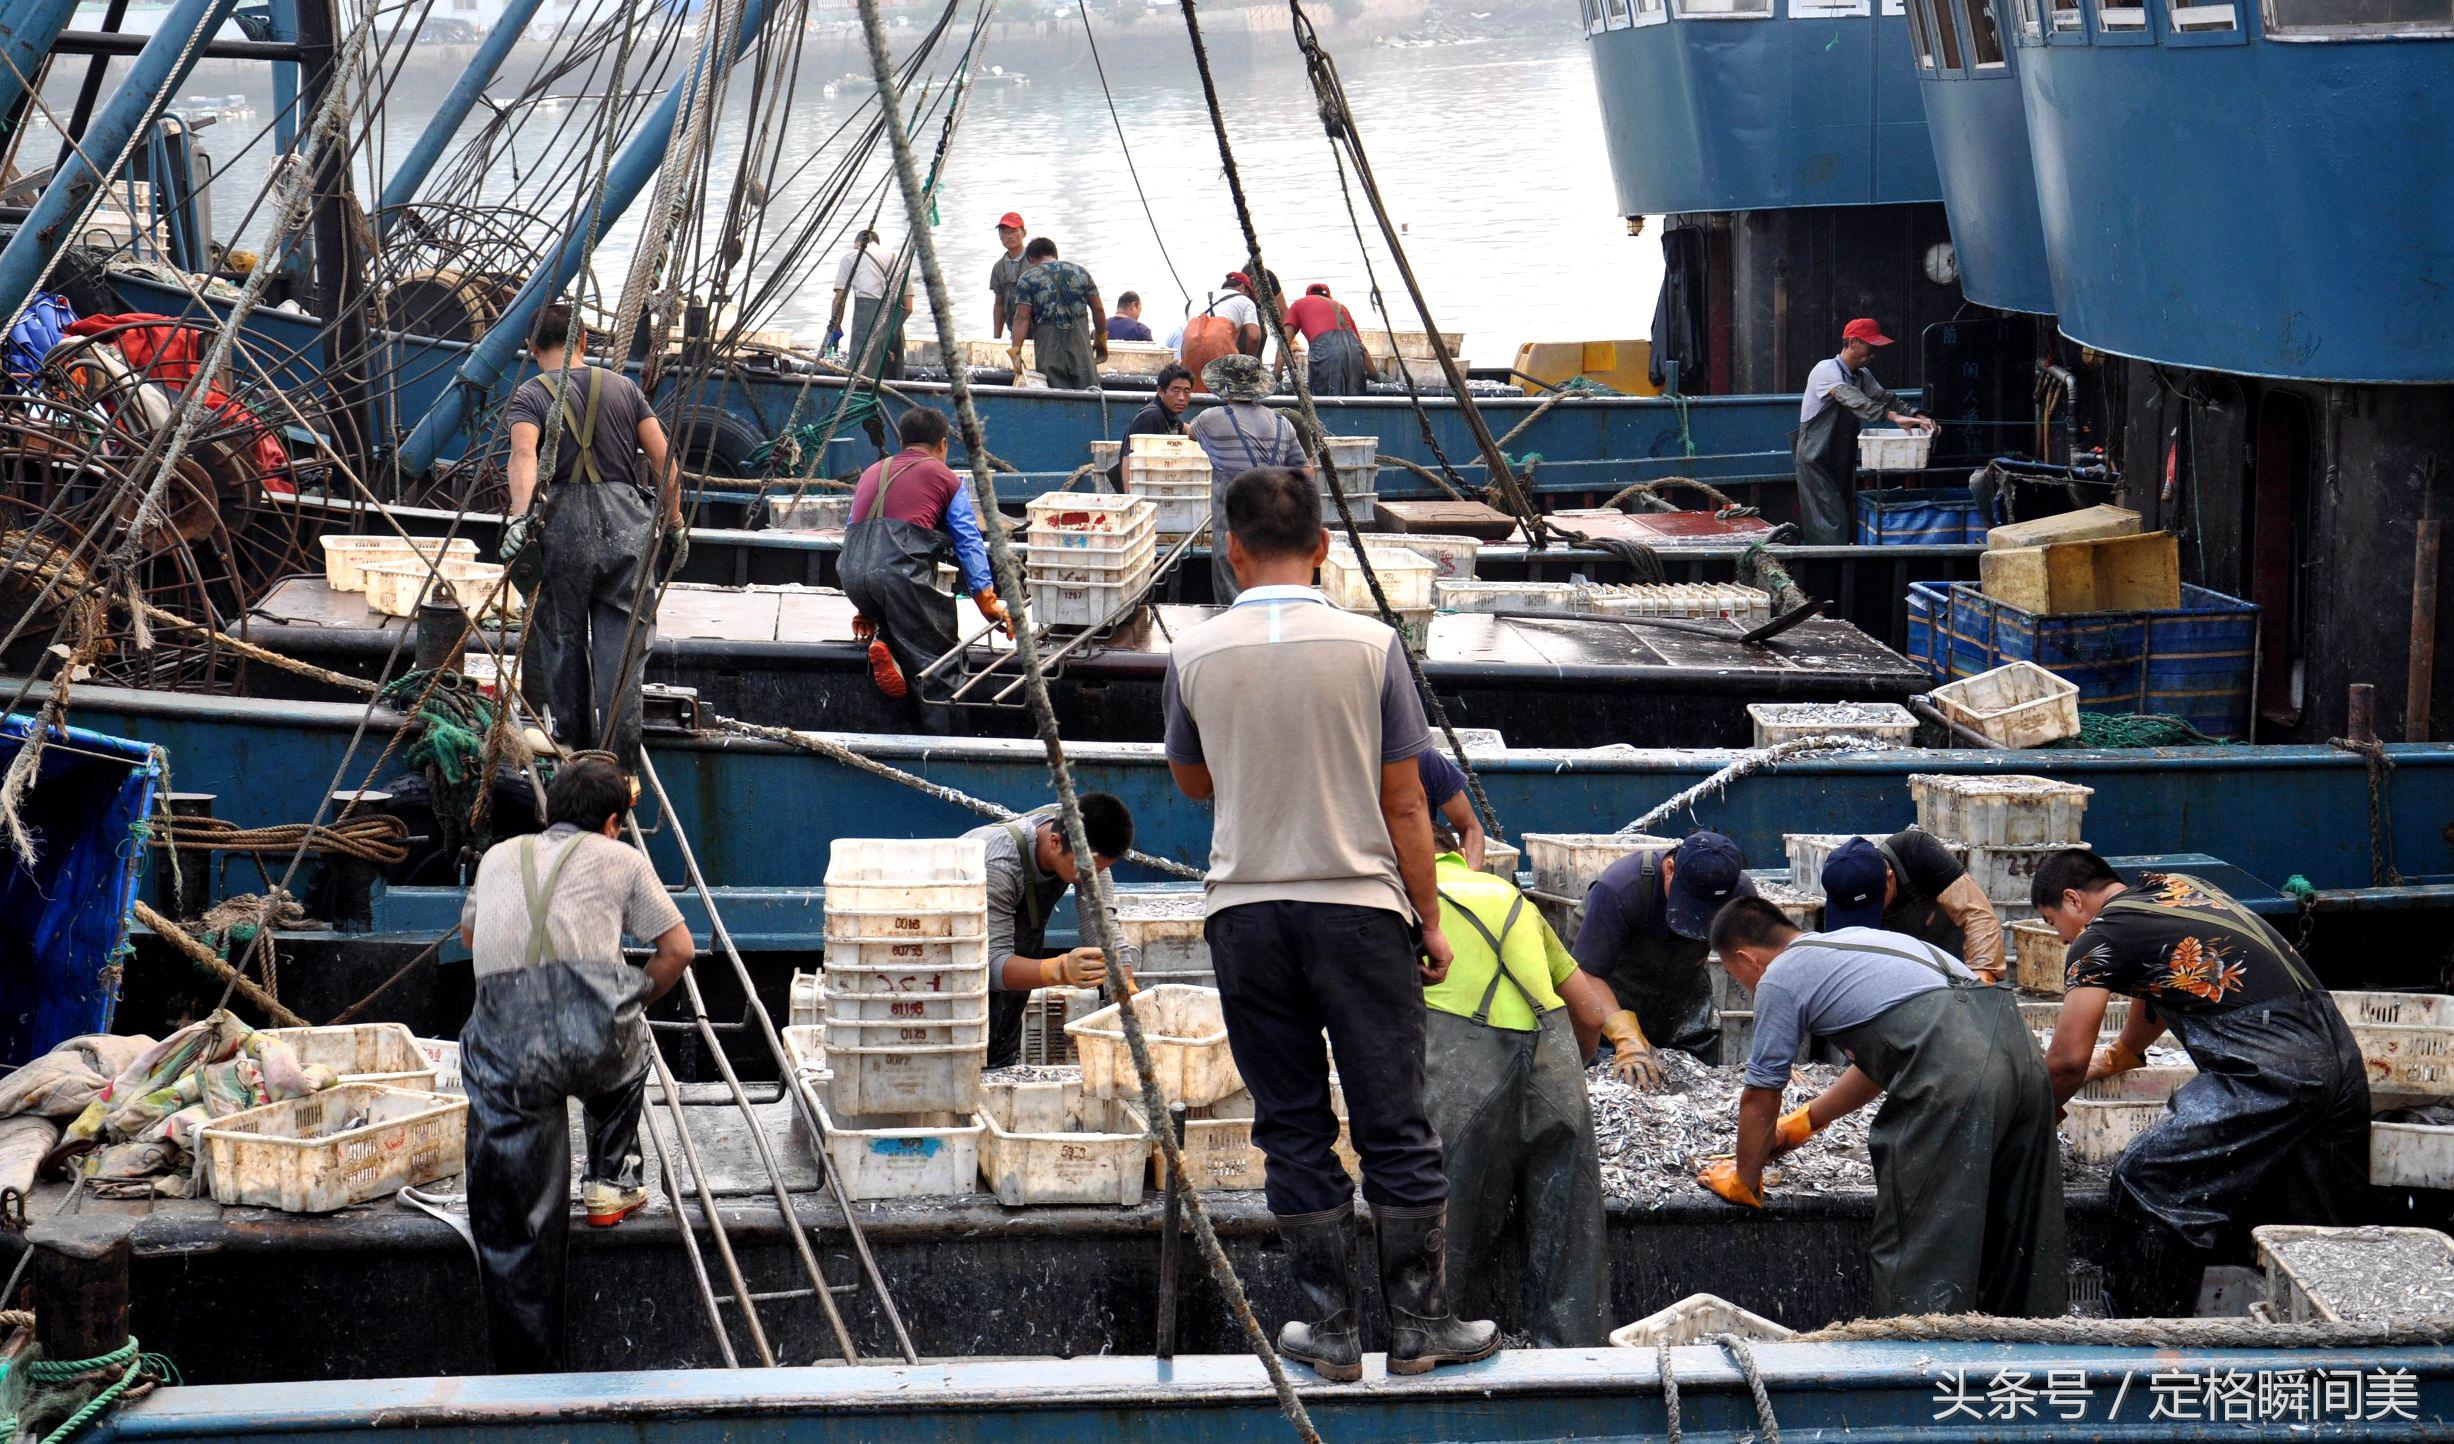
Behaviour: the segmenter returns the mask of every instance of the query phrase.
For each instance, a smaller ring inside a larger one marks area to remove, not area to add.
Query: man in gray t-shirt
[[[615,1225],[646,1202],[638,1136],[651,1041],[643,1009],[676,984],[694,956],[691,935],[644,854],[616,837],[631,798],[629,777],[599,756],[563,763],[547,788],[548,831],[499,843],[485,854],[463,911],[461,938],[475,956],[476,998],[460,1039],[463,1086],[468,1098],[466,1177],[468,1207],[496,1373],[563,1370],[564,1255],[569,1222],[570,1099],[583,1102],[587,1163],[581,1198],[591,1226]],[[623,934],[655,945],[645,969],[629,966],[620,948]]]
[[[963,836],[982,840],[985,854],[990,971],[989,1024],[985,1067],[998,1068],[1019,1063],[1022,1023],[1031,993],[1045,987],[1097,987],[1107,982],[1107,962],[1099,947],[1085,945],[1049,956],[1044,935],[1051,912],[1081,879],[1064,836],[1058,808],[1053,804],[1015,818],[973,829]],[[1098,869],[1107,871],[1132,848],[1132,817],[1122,802],[1112,795],[1090,791],[1078,799],[1086,835]]]
[[[2040,1049],[2007,990],[1979,982],[1958,960],[1920,940],[1867,927],[1805,935],[1761,897],[1727,903],[1714,920],[1709,941],[1731,975],[1754,990],[1757,1024],[1740,1102],[1735,1156],[1707,1166],[1698,1182],[1731,1202],[1761,1208],[1766,1160],[1803,1145],[1831,1121],[1883,1097],[1868,1138],[1877,1184],[1876,1213],[1868,1241],[1872,1315],[1974,1312],[2013,1316],[2058,1316],[2065,1302],[2063,1218],[2055,1101]],[[1852,1058],[1852,1066],[1822,1095],[1784,1116],[1780,1102],[1804,1038],[1831,1038]]]
[[[1167,762],[1183,795],[1215,804],[1205,925],[1231,1052],[1254,1102],[1253,1143],[1267,1157],[1266,1195],[1302,1295],[1298,1316],[1281,1331],[1280,1348],[1334,1382],[1361,1377],[1350,1259],[1354,1184],[1335,1155],[1338,1132],[1322,1035],[1333,1049],[1378,1240],[1393,1374],[1486,1357],[1498,1347],[1495,1324],[1457,1320],[1446,1302],[1444,1224],[1449,1186],[1425,1107],[1425,985],[1445,977],[1451,954],[1440,928],[1428,807],[1415,757],[1432,745],[1397,633],[1374,619],[1337,610],[1309,583],[1328,545],[1311,479],[1290,468],[1261,468],[1240,474],[1225,490],[1225,544],[1247,588],[1230,609],[1175,639],[1163,688]]]
[[[518,570],[522,554],[532,543],[541,551],[534,596],[527,602],[526,625],[534,630],[533,660],[557,736],[570,751],[606,747],[628,768],[638,763],[640,690],[646,654],[654,639],[654,616],[640,614],[643,597],[652,596],[650,491],[654,492],[675,550],[665,570],[677,568],[686,551],[677,478],[670,468],[666,435],[646,396],[625,374],[585,364],[584,339],[563,350],[570,328],[570,308],[557,302],[541,310],[528,338],[540,372],[515,391],[507,413],[510,441],[508,518],[501,555]],[[557,409],[562,415],[551,481],[545,492],[541,527],[535,515],[542,437]]]

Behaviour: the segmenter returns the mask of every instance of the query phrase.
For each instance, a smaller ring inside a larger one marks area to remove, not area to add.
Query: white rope
[[[1798,758],[1843,752],[1897,750],[1891,742],[1863,736],[1821,735],[1791,739],[1747,752],[1699,782],[1679,792],[1650,811],[1616,830],[1618,836],[1644,833],[1664,819],[1706,797],[1717,795],[1733,781],[1757,772],[1774,770],[1780,763]]]

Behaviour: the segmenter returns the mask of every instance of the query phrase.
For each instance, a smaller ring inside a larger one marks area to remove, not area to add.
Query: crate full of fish
[[[2441,1318],[2454,1313],[2454,1238],[2431,1228],[2262,1225],[2251,1230],[2260,1263],[2266,1272],[2271,1314],[2277,1323],[2344,1322],[2383,1322],[2396,1319]]]
[[[1746,708],[1754,727],[1754,745],[1759,748],[1808,737],[1860,738],[1895,747],[1912,746],[1918,719],[1904,707],[1893,703],[1752,703]]]

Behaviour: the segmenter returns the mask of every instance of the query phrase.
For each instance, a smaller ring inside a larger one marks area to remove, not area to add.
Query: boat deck
[[[472,1250],[452,1228],[391,1198],[319,1216],[173,1199],[119,1201],[80,1197],[78,1211],[135,1218],[132,1327],[147,1349],[168,1353],[194,1384],[483,1372],[486,1356]],[[985,1195],[855,1205],[918,1352],[933,1359],[1147,1353],[1153,1339],[1163,1196],[1151,1191],[1140,1206],[1004,1208]],[[1863,1311],[1864,1244],[1875,1210],[1871,1190],[1786,1195],[1776,1187],[1763,1213],[1743,1213],[1697,1189],[1649,1208],[1614,1202],[1608,1216],[1613,1321],[1642,1317],[1701,1289],[1803,1328]],[[572,1367],[587,1370],[720,1365],[651,1152],[651,1205],[615,1229],[589,1229],[575,1215],[570,1244]],[[805,1283],[739,1110],[710,1085],[682,1084],[690,1125],[751,1288],[787,1290]],[[796,1216],[811,1230],[832,1281],[855,1280],[840,1211],[820,1189],[815,1159],[773,1085],[750,1085],[760,1125],[782,1158]],[[1273,1331],[1296,1306],[1261,1193],[1209,1192],[1204,1200],[1265,1325]],[[1241,1335],[1187,1247],[1179,1341],[1186,1353],[1238,1351]],[[760,1306],[781,1363],[838,1358],[815,1304],[803,1298]],[[2105,1226],[2104,1174],[2074,1166],[2065,1178],[2074,1258],[2096,1258]],[[892,1341],[871,1296],[855,1290],[841,1301],[864,1354],[888,1358]],[[60,1208],[66,1187],[46,1182],[26,1204],[37,1220]],[[699,1231],[720,1295],[725,1288],[703,1225]],[[1377,1302],[1368,1302],[1367,1341],[1378,1337]],[[650,1102],[670,1138],[670,1118],[651,1087]],[[686,1194],[694,1188],[686,1161],[676,1157]]]
[[[1752,736],[1743,704],[1752,701],[1896,701],[1932,685],[1926,673],[1852,624],[1818,617],[1754,648],[1673,631],[1581,619],[1505,619],[1469,612],[1435,615],[1424,652],[1426,673],[1460,725],[1495,727],[1519,746],[1591,746],[1622,742],[1682,746],[1744,745]],[[773,725],[864,731],[908,731],[910,718],[868,684],[864,647],[852,637],[853,607],[839,591],[793,585],[733,588],[677,583],[663,597],[648,677],[698,689],[702,702],[732,716]],[[1171,639],[1217,613],[1209,606],[1159,605],[1133,623],[1065,658],[1057,677],[1059,709],[1069,739],[1156,741],[1159,688]],[[411,624],[375,613],[358,594],[334,592],[320,577],[299,577],[278,584],[244,621],[245,635],[260,645],[337,670],[372,677]],[[1017,703],[972,714],[975,732],[1027,731]],[[315,686],[259,668],[253,682],[267,695],[300,695]],[[984,668],[1010,647],[989,638],[975,643],[968,666]],[[991,682],[976,693],[983,700],[1005,686]]]

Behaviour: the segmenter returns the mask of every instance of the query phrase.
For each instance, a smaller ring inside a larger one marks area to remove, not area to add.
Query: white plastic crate
[[[813,1026],[823,1021],[825,1013],[825,993],[819,972],[811,970],[795,970],[789,983],[787,1022],[795,1026]]]
[[[1677,840],[1644,834],[1575,834],[1525,833],[1521,838],[1537,890],[1573,900],[1582,898],[1588,886],[1613,864],[1633,853],[1673,850]]]
[[[1859,470],[1875,472],[1916,471],[1926,467],[1936,434],[1929,431],[1913,431],[1902,428],[1868,428],[1860,430],[1857,437]]]
[[[1513,881],[1517,878],[1523,855],[1519,849],[1494,839],[1486,838],[1483,872]]]
[[[1127,455],[1130,460],[1154,460],[1180,462],[1198,462],[1206,469],[1209,465],[1206,454],[1196,439],[1187,435],[1139,434],[1130,438]]]
[[[1090,537],[1101,545],[1052,545],[1036,530],[1032,536],[1024,563],[1031,579],[1066,582],[1087,581],[1093,582],[1114,581],[1126,574],[1147,568],[1156,554],[1155,508],[1137,529],[1121,538],[1097,533],[1060,535]]]
[[[980,1116],[987,1130],[980,1144],[981,1173],[991,1192],[1006,1206],[1108,1204],[1132,1207],[1142,1200],[1151,1142],[1120,1100],[1088,1098],[1077,1081],[1023,1083],[991,1083],[984,1089]]]
[[[1754,726],[1754,745],[1760,748],[1808,736],[1863,737],[1902,748],[1911,745],[1918,721],[1905,707],[1890,703],[1754,703],[1746,707]]]
[[[1102,475],[1117,471],[1123,458],[1123,445],[1120,441],[1095,439],[1089,442],[1089,465]]]
[[[1819,902],[1826,898],[1820,873],[1831,854],[1852,839],[1860,837],[1872,842],[1885,842],[1891,834],[1785,834],[1784,843],[1790,867],[1790,888]]]
[[[1675,1347],[1705,1343],[1716,1335],[1729,1334],[1755,1341],[1777,1341],[1792,1337],[1795,1331],[1708,1293],[1693,1294],[1658,1312],[1614,1330],[1609,1337],[1612,1346],[1626,1348],[1653,1348],[1666,1345]]]
[[[1377,436],[1330,436],[1324,438],[1324,450],[1328,463],[1339,473],[1341,481],[1352,491],[1354,476],[1376,472],[1379,440]]]
[[[986,916],[985,844],[977,838],[958,837],[942,839],[838,839],[832,844],[824,883],[831,936],[945,936],[954,930],[943,925],[947,918]],[[864,916],[863,928],[837,933],[831,923],[837,912]],[[909,927],[869,922],[877,917],[914,919],[919,925]]]
[[[338,592],[364,592],[367,583],[362,570],[365,565],[404,560],[421,555],[475,560],[478,554],[474,540],[466,538],[406,538],[389,534],[367,535],[331,535],[321,538],[327,586]]]
[[[1392,611],[1426,613],[1435,606],[1435,564],[1400,546],[1367,545],[1364,554]],[[1332,604],[1349,611],[1376,612],[1376,605],[1353,548],[1334,541],[1320,567],[1322,589]]]
[[[825,939],[823,963],[827,969],[885,969],[909,971],[956,971],[985,968],[989,963],[984,919],[956,919],[969,930],[965,934],[940,937],[833,937]],[[845,918],[845,926],[860,926],[859,917]]]
[[[1439,610],[1455,612],[1489,612],[1502,609],[1535,611],[1558,615],[1592,614],[1598,610],[1597,589],[1583,583],[1462,580],[1442,578],[1435,580],[1434,599]]]
[[[907,967],[894,964],[855,964],[839,962],[827,969],[820,988],[817,1015],[809,1021],[822,1021],[826,1010],[824,999],[849,995],[960,995],[976,991],[987,978],[987,963],[958,967]]]
[[[414,618],[438,582],[450,584],[455,602],[474,618],[491,619],[515,616],[522,611],[524,600],[518,590],[504,581],[505,569],[501,564],[455,557],[431,561],[413,558],[360,565],[368,608],[390,617]]]
[[[2367,991],[2339,991],[2331,994],[2348,1024],[2354,1026],[2373,1025],[2454,1027],[2454,995]]]
[[[346,1083],[306,1096],[270,1103],[211,1122],[197,1134],[198,1168],[213,1200],[225,1206],[267,1207],[292,1212],[328,1212],[463,1172],[467,1099],[363,1083]],[[355,1127],[342,1126],[362,1115],[366,1121]]]
[[[979,1152],[984,1126],[970,1111],[922,1110],[905,1113],[854,1114],[829,1108],[826,1093],[813,1090],[813,1102],[825,1133],[824,1152],[847,1197],[855,1201],[962,1195],[979,1192]]]
[[[1149,527],[1150,507],[1141,498],[1110,493],[1052,492],[1033,497],[1026,502],[1027,520],[1034,544],[1095,549],[1114,549]]]
[[[960,1010],[957,1015],[928,1018],[895,1017],[860,1019],[845,1016],[839,1009],[873,1006],[880,1001],[876,995],[846,995],[830,998],[830,1013],[820,1026],[830,1055],[846,1055],[880,1050],[907,1049],[922,1051],[949,1047],[979,1051],[984,1058],[988,1025],[985,991],[977,997],[911,998],[907,1000],[940,1010]]]
[[[2006,940],[2011,957],[2013,979],[2019,991],[2036,995],[2059,997],[2065,992],[2067,945],[2049,924],[2038,921],[2023,921],[2008,924]]]
[[[2376,1121],[2370,1127],[2369,1178],[2373,1185],[2402,1188],[2454,1189],[2454,1126]]]
[[[832,1071],[827,1065],[822,1027],[814,1024],[790,1024],[780,1031],[785,1047],[788,1070],[794,1078],[806,1086],[822,1091],[832,1078]]]
[[[1252,1117],[1249,1096],[1238,1093],[1208,1109],[1190,1110],[1182,1152],[1195,1188],[1206,1191],[1259,1191],[1266,1182],[1266,1155],[1251,1142]],[[1339,1125],[1332,1152],[1350,1176],[1360,1173],[1360,1158],[1354,1150],[1343,1093],[1332,1080],[1332,1106]],[[1164,1191],[1169,1176],[1163,1151],[1153,1146],[1149,1151],[1152,1185]],[[1121,1109],[1137,1129],[1146,1128],[1139,1106],[1127,1101]]]
[[[1404,646],[1411,652],[1421,654],[1427,648],[1429,632],[1436,617],[1436,612],[1428,608],[1411,610],[1401,609],[1396,612],[1396,628]]]
[[[2057,997],[2044,999],[2021,999],[2016,1003],[2024,1025],[2032,1031],[2049,1035],[2057,1028],[2064,999]],[[2108,998],[2100,1023],[2100,1038],[2107,1040],[2117,1036],[2127,1021],[2129,1001],[2125,996],[2113,995]]]
[[[2054,673],[2022,659],[1981,674],[1933,688],[1928,698],[1946,717],[2002,748],[2020,750],[2079,735],[2078,688]]]
[[[2133,1139],[2144,1133],[2167,1114],[2170,1096],[2197,1073],[2190,1067],[2142,1067],[2086,1086],[2065,1105],[2066,1116],[2062,1128],[2075,1160],[2085,1163],[2110,1165]]]
[[[849,523],[852,494],[848,492],[813,493],[797,496],[774,496],[769,498],[767,529],[773,531],[819,531],[844,529]]]
[[[362,1024],[267,1029],[262,1032],[289,1045],[302,1066],[330,1066],[343,1082],[376,1084],[419,1092],[437,1092],[438,1066],[423,1053],[407,1025],[399,1023],[370,1023]]]
[[[1139,1098],[1140,1084],[1117,1010],[1132,1005],[1141,1023],[1157,1084],[1165,1100],[1196,1107],[1210,1104],[1242,1089],[1243,1083],[1229,1048],[1218,994],[1215,989],[1170,984],[1144,990],[1124,1004],[1113,1004],[1066,1026],[1066,1032],[1074,1041],[1087,1095],[1094,1097]]]
[[[2254,1227],[2251,1234],[2267,1278],[2270,1310],[2277,1323],[2352,1321],[2380,1321],[2381,1315],[2352,1312],[2329,1294],[2329,1282],[2321,1268],[2296,1255],[2298,1245],[2325,1240],[2338,1245],[2366,1242],[2398,1245],[2398,1264],[2414,1245],[2434,1256],[2427,1277],[2410,1280],[2416,1292],[2423,1287],[2440,1292],[2454,1276],[2454,1238],[2434,1229],[2378,1226],[2344,1227],[2269,1224]]]
[[[1663,617],[1673,619],[1724,620],[1744,627],[1770,620],[1770,595],[1756,588],[1724,583],[1668,583],[1664,584],[1615,584],[1592,587],[1594,610],[1607,615]]]
[[[1966,848],[1964,864],[1969,877],[1976,881],[1988,899],[1997,905],[2030,902],[2035,873],[2047,858],[2068,847],[2087,848],[2085,841],[2023,846],[1972,845]]]
[[[1913,774],[1907,779],[1917,809],[1917,826],[1949,842],[1971,847],[2079,846],[2085,811],[2094,789],[2045,777],[2017,775]]]
[[[1386,540],[1434,563],[1436,581],[1469,581],[1475,578],[1482,541],[1473,537],[1405,532],[1388,534]]]
[[[1182,536],[1198,529],[1211,518],[1212,482],[1207,462],[1197,458],[1199,470],[1159,470],[1155,464],[1128,463],[1125,486],[1132,495],[1149,501],[1153,509],[1154,545],[1159,539]]]
[[[414,1041],[421,1056],[435,1070],[435,1080],[431,1091],[446,1094],[462,1093],[460,1046],[457,1039],[418,1038]]]
[[[1118,946],[1127,953],[1126,961],[1145,986],[1196,973],[1205,981],[1213,970],[1205,934],[1205,894],[1197,888],[1119,888],[1114,894],[1115,910],[1109,921]]]
[[[978,1040],[923,1043],[896,1042],[853,1031],[845,1036],[859,1036],[861,1041],[838,1044],[831,1021],[822,1027],[829,1067],[834,1073],[826,1094],[835,1110],[845,1114],[971,1112],[977,1104],[985,1053],[985,1026],[975,1030]]]
[[[840,1025],[874,1026],[888,1024],[920,1025],[985,1023],[988,1012],[989,981],[984,969],[968,989],[892,991],[850,991],[822,990],[819,1022],[831,1030]],[[860,1039],[846,1035],[846,1041],[858,1043]],[[951,1038],[934,1041],[961,1041]]]
[[[1129,604],[1148,587],[1154,568],[1147,559],[1136,569],[1114,582],[1071,582],[1043,580],[1036,576],[1028,579],[1030,621],[1037,626],[1099,627],[1126,620],[1132,609]]]
[[[2371,1095],[2402,1099],[2454,1098],[2454,1027],[2422,1025],[2394,1025],[2350,1023],[2350,1031],[2364,1058]]]
[[[1780,910],[1794,927],[1807,932],[1817,931],[1821,925],[1824,897],[1820,892],[1810,892],[1794,885],[1759,881],[1756,885],[1757,895]]]

